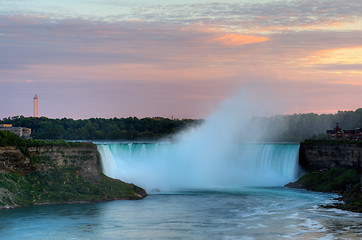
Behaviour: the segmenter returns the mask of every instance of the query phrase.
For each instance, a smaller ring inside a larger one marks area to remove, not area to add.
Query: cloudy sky
[[[263,88],[262,94],[272,94],[284,106],[275,113],[334,113],[338,110],[354,110],[362,106],[362,0],[283,0],[279,1],[263,0],[78,0],[0,0],[0,118],[19,115],[32,116],[33,95],[39,95],[39,115],[52,118],[131,117],[157,116],[183,118],[204,118],[222,101],[247,86],[254,91]]]

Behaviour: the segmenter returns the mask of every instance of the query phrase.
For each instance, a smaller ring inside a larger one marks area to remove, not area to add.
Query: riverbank
[[[343,200],[344,204],[335,204],[332,206],[325,206],[328,207],[336,207],[340,209],[358,212],[362,212],[362,191],[361,184],[362,162],[362,143],[358,141],[338,141],[316,140],[307,140],[301,143],[300,142],[299,159],[299,164],[307,173],[297,181],[286,185],[288,187],[297,188],[301,188],[313,191],[338,193],[341,197],[340,200]]]
[[[96,145],[88,143],[47,142],[21,139],[11,133],[0,131],[0,208],[7,208],[38,205],[63,203],[107,201],[119,199],[124,199],[135,200],[142,199],[147,196],[145,190],[132,184],[130,184],[105,176],[100,169],[99,156]]]
[[[336,168],[326,170],[322,171],[317,171],[304,174],[300,179],[295,182],[285,185],[290,188],[294,188],[303,189],[320,192],[329,192],[338,194],[342,197],[337,200],[341,200],[345,203],[336,203],[331,205],[323,206],[324,207],[330,207],[337,208],[350,211],[358,212],[362,213],[362,197],[360,179],[360,174],[356,169]]]

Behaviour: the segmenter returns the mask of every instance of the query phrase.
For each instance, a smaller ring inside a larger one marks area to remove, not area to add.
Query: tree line
[[[139,119],[135,117],[106,119],[102,118],[95,118],[75,120],[70,118],[54,119],[43,117],[38,118],[19,116],[13,116],[15,117],[4,118],[0,123],[1,124],[13,124],[13,126],[32,128],[32,139],[53,139],[82,140],[154,140],[168,137],[178,132],[187,127],[199,124],[201,120],[184,119],[152,118],[145,118]]]
[[[286,115],[279,115],[267,118],[257,119],[261,122],[269,136],[269,140],[281,142],[298,142],[303,141],[306,139],[326,139],[326,130],[333,130],[336,126],[336,122],[344,130],[353,130],[358,128],[362,128],[362,107],[354,111],[339,111],[335,114],[317,114],[313,113]]]
[[[0,124],[9,123],[18,126],[27,127],[32,129],[32,137],[35,139],[58,139],[81,140],[155,140],[169,137],[177,133],[186,128],[201,124],[204,120],[157,118],[145,118],[139,119],[135,117],[106,119],[102,118],[95,118],[80,120],[74,120],[70,118],[55,119],[51,119],[44,117],[39,118],[17,116],[3,119]],[[250,126],[247,131],[251,134],[255,131],[264,131],[264,141],[283,142],[299,142],[308,139],[322,139],[326,138],[326,130],[335,128],[337,121],[343,130],[350,129],[362,128],[362,107],[354,111],[339,111],[335,114],[317,114],[313,113],[286,115],[278,115],[270,117],[255,118],[253,121],[256,127]],[[222,125],[221,127],[215,131],[222,131]]]

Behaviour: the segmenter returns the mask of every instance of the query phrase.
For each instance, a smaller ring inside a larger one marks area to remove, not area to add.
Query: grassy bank
[[[344,201],[344,204],[336,204],[324,207],[334,207],[339,208],[345,210],[353,211],[362,213],[362,196],[360,180],[360,173],[355,169],[337,168],[333,168],[328,170],[311,172],[304,175],[297,181],[286,185],[287,187],[305,189],[313,191],[325,192],[329,192],[336,193],[342,196],[342,200]]]
[[[75,202],[86,202],[105,201],[119,199],[142,199],[146,193],[134,185],[125,183],[116,179],[112,179],[102,174],[99,182],[89,182],[84,180],[84,178],[77,173],[77,169],[67,169],[52,169],[51,171],[44,173],[37,171],[32,172],[22,175],[10,172],[0,172],[0,207],[29,206],[43,204],[68,203]]]

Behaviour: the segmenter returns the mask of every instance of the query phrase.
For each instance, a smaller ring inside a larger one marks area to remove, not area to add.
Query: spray
[[[104,172],[109,176],[137,184],[149,191],[156,189],[163,191],[176,191],[182,189],[205,189],[238,188],[246,186],[281,186],[296,178],[299,144],[272,144],[262,143],[268,132],[254,117],[270,113],[270,106],[259,102],[259,96],[249,89],[245,89],[233,98],[225,100],[215,112],[208,117],[202,125],[187,130],[176,136],[173,142],[146,144],[118,144],[98,145],[102,160]]]

